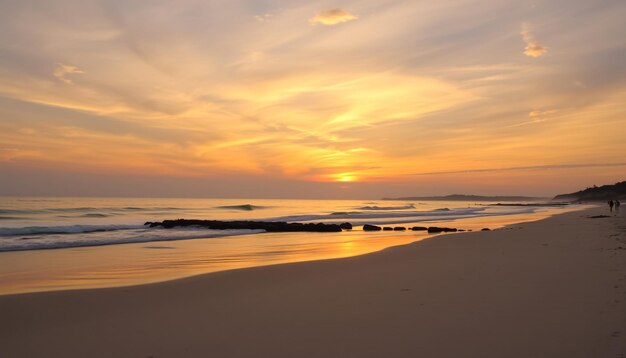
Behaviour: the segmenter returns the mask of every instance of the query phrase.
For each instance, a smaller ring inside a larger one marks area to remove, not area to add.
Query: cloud
[[[415,176],[438,175],[463,174],[480,173],[503,172],[517,171],[548,170],[570,169],[581,168],[615,167],[622,167],[626,166],[626,162],[618,162],[614,163],[592,163],[570,164],[556,164],[550,165],[528,166],[511,167],[501,168],[475,169],[452,171],[430,172],[416,173],[410,174]]]
[[[528,116],[531,118],[535,119],[542,118],[546,116],[557,112],[557,110],[535,110],[530,112],[529,112]]]
[[[85,73],[77,67],[76,66],[61,64],[63,63],[58,63],[57,66],[54,71],[53,74],[56,78],[68,84],[72,84],[73,83],[70,79],[66,78],[67,75],[74,74],[81,74]]]
[[[557,110],[535,110],[528,113],[529,121],[514,124],[504,127],[507,128],[511,128],[523,126],[532,124],[536,124],[546,122],[551,115],[558,112]]]
[[[255,19],[260,22],[270,22],[273,17],[274,16],[270,13],[264,13],[266,14],[256,15],[254,17]]]
[[[358,19],[359,17],[345,10],[341,9],[330,9],[318,13],[308,21],[313,24],[317,23],[329,26],[335,25],[346,22]]]
[[[530,30],[530,25],[525,22],[522,26],[521,34],[523,41],[527,44],[524,50],[524,54],[527,56],[536,58],[541,56],[548,52],[548,48],[544,46],[537,41],[532,34]]]

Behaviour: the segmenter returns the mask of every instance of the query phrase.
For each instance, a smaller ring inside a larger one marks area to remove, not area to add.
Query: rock
[[[427,227],[415,226],[411,228],[411,230],[416,231],[425,231],[429,229]]]
[[[304,223],[270,222],[248,221],[229,221],[207,220],[194,220],[179,219],[175,220],[165,220],[161,222],[147,222],[148,227],[162,227],[167,229],[177,227],[195,226],[215,230],[240,229],[257,230],[264,230],[268,232],[342,232],[341,226],[335,224],[313,223]]]
[[[432,233],[449,232],[454,232],[459,231],[455,228],[437,227],[428,227],[428,233]]]
[[[383,231],[391,231],[394,229],[391,227],[383,227]]]
[[[394,227],[393,230],[396,231],[404,231],[407,229],[404,227]]]
[[[341,224],[338,226],[342,229],[347,230],[351,230],[352,228],[352,224],[348,222],[345,222]]]
[[[382,228],[378,226],[374,225],[366,224],[364,225],[363,226],[363,230],[366,231],[378,231],[382,230]]]
[[[488,228],[485,228],[481,229],[481,231],[490,231],[492,230]]]

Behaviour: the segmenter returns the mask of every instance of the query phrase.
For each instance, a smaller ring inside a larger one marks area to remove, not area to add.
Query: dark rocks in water
[[[462,229],[458,229],[459,232],[464,232],[467,230]]]
[[[366,231],[381,231],[382,229],[381,227],[374,225],[367,224],[363,225],[363,230]]]
[[[347,230],[351,230],[353,228],[352,224],[348,222],[344,222],[344,223],[339,224],[339,227],[342,229]]]
[[[383,227],[383,230],[386,231],[391,231],[394,229],[391,227]]]
[[[411,230],[416,231],[425,231],[429,229],[427,227],[415,226],[411,228]]]
[[[428,233],[432,233],[449,232],[454,232],[459,231],[455,228],[437,227],[428,227]]]
[[[481,229],[481,231],[490,231],[492,230],[488,228],[485,228]]]
[[[394,227],[393,230],[396,231],[404,231],[407,229],[404,227]]]
[[[177,227],[193,226],[216,230],[239,229],[260,230],[264,230],[268,232],[341,232],[342,230],[340,226],[336,224],[312,223],[298,223],[276,222],[242,221],[228,221],[206,220],[194,220],[179,219],[175,220],[165,220],[161,222],[147,222],[148,227],[162,227],[167,229]]]

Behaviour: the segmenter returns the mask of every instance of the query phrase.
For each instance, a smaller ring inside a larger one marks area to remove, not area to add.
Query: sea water
[[[445,226],[478,231],[483,227],[497,228],[507,224],[537,219],[575,208],[571,206],[520,205],[512,206],[486,202],[440,201],[346,200],[219,199],[100,198],[0,198],[0,294],[79,288],[106,287],[146,283],[229,269],[280,263],[353,256],[420,240],[430,235],[424,232],[365,232],[360,228],[364,224],[399,226]],[[261,230],[213,230],[191,227],[168,229],[147,227],[144,222],[178,218],[192,219],[240,220],[337,223],[350,222],[355,229],[339,233],[266,233]]]

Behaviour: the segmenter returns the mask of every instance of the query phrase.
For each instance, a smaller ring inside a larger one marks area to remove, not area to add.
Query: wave
[[[172,241],[205,238],[214,238],[255,234],[266,232],[263,230],[214,230],[198,229],[194,230],[184,229],[180,230],[164,229],[143,229],[141,230],[130,230],[122,236],[105,237],[92,235],[83,237],[79,240],[73,238],[56,236],[54,239],[46,236],[34,237],[22,237],[6,238],[0,239],[0,252],[7,251],[15,251],[68,248],[94,246],[102,246],[119,244]]]
[[[0,236],[32,235],[59,234],[74,234],[94,232],[100,232],[122,230],[145,228],[143,225],[71,225],[69,226],[34,226],[24,227],[4,228],[0,228]]]
[[[22,210],[4,209],[0,209],[0,214],[25,214],[35,212],[35,210]]]
[[[245,204],[241,205],[233,205],[219,206],[215,208],[222,209],[239,210],[246,211],[250,211],[267,208],[268,207],[261,206],[257,206],[250,204]]]
[[[66,208],[43,208],[26,210],[28,209],[0,209],[0,214],[37,214],[66,213],[88,213],[85,215],[90,215],[90,212],[100,213],[101,211],[117,213],[132,212],[150,212],[163,210],[164,211],[174,211],[189,210],[184,208],[170,207],[102,207],[98,208],[92,207],[70,207]]]
[[[327,223],[339,223],[344,221],[348,221],[353,225],[362,225],[368,223],[392,224],[397,223],[405,223],[425,221],[441,221],[483,216],[490,216],[509,215],[535,212],[533,208],[517,208],[509,210],[503,210],[496,212],[489,212],[483,207],[470,207],[453,209],[443,208],[430,211],[384,211],[335,212],[328,214],[306,215],[297,215],[262,219],[266,221],[306,222],[317,221]]]
[[[80,216],[83,217],[92,218],[103,217],[109,217],[113,215],[104,214],[100,213],[87,213],[89,214],[84,214]]]
[[[352,215],[356,214],[360,214],[360,212],[359,212],[353,211],[355,212],[334,212],[328,215],[339,216]]]
[[[385,210],[370,212],[357,211],[351,212],[335,212],[328,214],[304,215],[299,215],[287,216],[264,219],[264,221],[285,221],[290,222],[325,221],[340,219],[344,220],[353,219],[382,219],[405,218],[414,218],[418,219],[421,217],[427,218],[440,217],[445,217],[461,215],[476,214],[485,215],[486,208],[476,207],[471,208],[464,208],[445,211],[440,211],[436,210],[432,211],[385,211]]]
[[[412,204],[406,204],[408,205],[400,206],[366,206],[358,208],[356,209],[361,210],[399,210],[414,209],[416,205]]]

